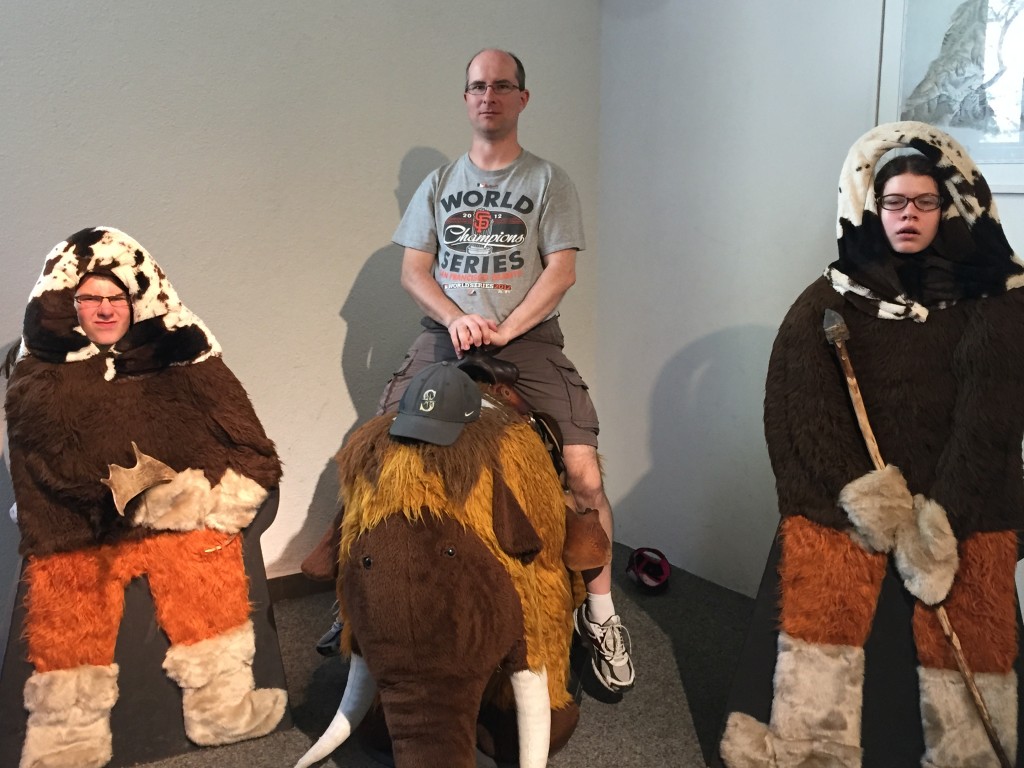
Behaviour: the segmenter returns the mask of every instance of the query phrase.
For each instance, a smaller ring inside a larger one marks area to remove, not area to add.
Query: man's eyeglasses
[[[935,194],[924,194],[913,197],[897,194],[888,194],[877,198],[878,204],[884,209],[892,211],[897,211],[905,209],[909,203],[913,203],[919,211],[926,212],[938,209],[942,203],[942,197]]]
[[[465,89],[466,93],[477,96],[483,96],[489,87],[498,95],[505,95],[509,94],[515,90],[522,90],[517,84],[507,80],[502,80],[492,83],[488,83],[477,81],[468,84]]]
[[[128,298],[126,294],[121,293],[116,295],[108,296],[90,295],[86,294],[74,296],[74,302],[80,306],[92,309],[99,308],[104,300],[108,301],[111,306],[115,308],[125,308],[128,304]]]

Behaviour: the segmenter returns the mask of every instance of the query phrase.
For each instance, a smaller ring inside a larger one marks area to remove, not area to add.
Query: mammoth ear
[[[505,482],[501,473],[496,471],[493,473],[492,492],[493,529],[499,544],[504,552],[520,560],[525,564],[529,564],[541,550],[542,542],[516,498]]]

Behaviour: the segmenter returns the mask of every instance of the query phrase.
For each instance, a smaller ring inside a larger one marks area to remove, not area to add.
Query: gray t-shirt
[[[433,275],[445,294],[466,313],[476,313],[500,323],[518,306],[543,270],[542,256],[566,249],[582,250],[585,246],[579,200],[574,186],[564,170],[525,151],[510,165],[494,172],[477,168],[466,155],[430,174],[416,191],[392,239],[398,245],[436,254]]]

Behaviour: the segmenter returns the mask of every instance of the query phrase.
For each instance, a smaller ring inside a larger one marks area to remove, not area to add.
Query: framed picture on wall
[[[994,192],[1024,194],[1024,0],[888,0],[885,4],[878,110],[878,121],[918,120],[938,126],[959,140],[979,165]]]

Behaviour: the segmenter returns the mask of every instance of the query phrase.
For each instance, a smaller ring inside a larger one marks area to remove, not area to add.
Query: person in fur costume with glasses
[[[185,731],[193,742],[203,745],[225,744],[266,734],[280,722],[286,705],[285,690],[255,688],[253,674],[254,636],[239,532],[249,524],[281,474],[280,462],[242,387],[221,359],[219,345],[204,324],[183,305],[160,267],[142,246],[121,231],[103,227],[78,231],[50,252],[28,301],[19,355],[8,382],[5,402],[11,467],[27,586],[24,631],[33,672],[23,689],[28,718],[20,768],[98,768],[112,759],[110,712],[119,695],[114,652],[127,583],[139,575],[148,577],[158,622],[171,641],[163,669],[182,688]]]
[[[779,625],[771,715],[767,726],[746,712],[731,712],[720,749],[726,766],[860,766],[866,641],[872,630],[879,593],[891,558],[910,607],[924,752],[920,764],[932,768],[982,768],[1000,764],[939,622],[936,606],[943,606],[960,641],[1002,748],[1013,764],[1018,741],[1018,616],[1014,575],[1024,511],[1021,453],[1024,419],[1024,264],[1007,243],[988,184],[960,143],[928,124],[907,121],[877,126],[853,144],[841,173],[837,232],[839,256],[799,297],[784,318],[772,351],[766,385],[765,430],[782,516],[778,575]],[[885,467],[874,470],[836,355],[823,330],[824,310],[840,312],[850,332],[846,344]],[[902,765],[890,756],[874,757],[873,765]]]

